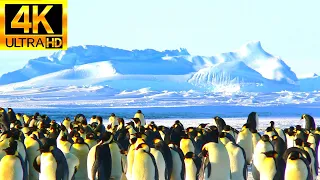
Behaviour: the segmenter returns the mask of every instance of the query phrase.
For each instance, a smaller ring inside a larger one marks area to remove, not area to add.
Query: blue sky
[[[127,49],[140,49],[151,48],[159,50],[170,49],[176,49],[182,47],[187,48],[191,54],[200,55],[213,55],[234,50],[249,41],[257,40],[261,41],[263,48],[270,53],[281,57],[298,75],[308,73],[319,72],[320,60],[319,56],[320,48],[320,25],[319,21],[320,13],[320,0],[314,0],[303,1],[297,0],[270,0],[266,1],[250,0],[203,0],[199,1],[191,0],[163,0],[159,1],[141,0],[94,0],[90,1],[78,0],[69,0],[68,14],[69,36],[69,46],[89,44],[95,44]],[[53,51],[0,51],[0,74],[20,68],[30,59],[42,56],[50,55]]]

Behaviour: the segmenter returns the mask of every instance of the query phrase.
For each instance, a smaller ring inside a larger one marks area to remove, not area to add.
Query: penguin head
[[[300,153],[296,151],[294,151],[290,153],[289,158],[291,160],[296,160],[300,158]]]
[[[138,110],[137,113],[142,113],[142,111],[140,110]]]
[[[63,131],[63,132],[67,130],[65,126],[62,124],[61,125],[61,131]]]
[[[273,158],[277,158],[278,154],[276,151],[269,151],[267,152],[262,152],[262,155],[263,153],[266,157]]]
[[[295,129],[297,130],[295,131],[301,131],[302,129],[303,128],[299,125],[297,125]]]
[[[56,145],[56,140],[52,138],[45,138],[43,142],[43,144],[40,149],[39,149],[41,153],[45,153],[50,152],[53,150],[55,145]]]
[[[132,120],[133,120],[135,124],[137,124],[141,123],[140,119],[138,118],[132,118]]]
[[[63,141],[67,141],[68,140],[68,136],[65,134],[63,134],[60,140]]]
[[[9,147],[5,149],[3,149],[6,153],[8,155],[15,155],[16,153],[18,144],[17,141],[13,140],[15,141],[10,141],[9,143]]]
[[[113,141],[113,134],[112,133],[107,131],[108,132],[103,133],[101,139],[102,142],[105,143],[109,143]]]
[[[231,126],[230,125],[226,125],[224,128],[224,131],[228,132],[231,131]]]
[[[195,155],[193,152],[192,152],[187,152],[184,157],[190,159],[196,156]]]
[[[85,144],[85,142],[83,138],[81,137],[77,137],[76,142],[75,140],[75,144]]]
[[[93,140],[94,140],[94,134],[92,133],[90,133],[86,135],[86,139]]]
[[[203,123],[199,124],[198,128],[200,129],[204,129],[209,123]]]
[[[270,140],[269,136],[267,135],[263,135],[262,137],[261,135],[261,140],[264,142],[269,142]]]
[[[138,145],[135,150],[139,150],[142,149],[147,152],[150,152],[150,148],[146,143],[142,143]]]
[[[274,123],[275,125],[274,121],[270,121],[270,125],[273,129],[274,127]]]
[[[110,113],[112,114],[109,116],[114,117],[116,116],[115,113]]]
[[[298,138],[294,140],[296,145],[299,146],[303,146],[304,144],[303,140],[300,138]]]

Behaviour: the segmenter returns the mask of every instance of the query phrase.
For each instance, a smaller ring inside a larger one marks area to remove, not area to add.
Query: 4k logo
[[[5,22],[2,30],[3,34],[0,31],[0,45],[1,49],[11,49],[20,50],[25,49],[29,50],[50,49],[67,49],[67,17],[66,12],[67,4],[67,0],[45,0],[41,1],[37,0],[32,0],[30,1],[17,2],[15,1],[9,1],[4,4],[4,18]]]

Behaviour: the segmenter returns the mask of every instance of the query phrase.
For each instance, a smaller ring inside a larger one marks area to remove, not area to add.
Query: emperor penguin
[[[171,152],[169,146],[159,137],[155,139],[154,140],[153,145],[155,149],[161,152],[165,162],[165,179],[170,179],[171,175],[172,175],[173,167],[173,161]],[[158,168],[159,170],[159,165]],[[160,175],[160,172],[159,173]]]
[[[310,163],[310,161],[308,161],[298,149],[300,148],[297,148],[293,147],[288,149],[284,156],[285,161],[286,160],[285,179],[286,180],[293,180],[291,179],[298,180],[312,180],[313,178],[311,171],[309,167]]]
[[[111,168],[111,178],[115,180],[120,180],[123,173],[122,168],[122,163],[121,165],[122,159],[122,157],[120,151],[121,151],[119,146],[117,142],[114,139],[112,134],[109,134],[110,138],[105,138],[111,140],[108,144],[110,149],[111,157],[111,163],[112,161]]]
[[[183,153],[181,149],[176,144],[170,143],[168,145],[170,149],[172,157],[172,163],[173,161],[172,168],[173,166],[172,173],[170,179],[171,180],[184,180],[185,178],[185,173],[186,171],[185,166]]]
[[[146,125],[145,117],[141,110],[138,110],[134,116],[134,118],[139,118],[141,122],[141,125],[144,126]]]
[[[269,140],[270,138],[271,140],[273,135],[278,135],[276,131],[271,127],[267,127],[264,133],[264,134],[269,136]]]
[[[40,149],[41,155],[34,159],[33,163],[33,167],[40,173],[39,178],[39,180],[58,180],[56,179],[64,180],[68,180],[69,178],[69,174],[67,161],[62,151],[57,148],[55,139],[51,139],[47,138]]]
[[[112,133],[108,132],[105,132],[102,136],[100,142],[96,145],[91,148],[89,154],[88,153],[87,168],[88,176],[90,180],[110,179],[111,178],[112,168],[112,158],[109,143],[113,142],[113,137]]]
[[[285,166],[285,162],[283,158],[282,158],[287,148],[287,145],[282,138],[278,135],[274,135],[273,137],[272,135],[272,141],[271,141],[274,147],[274,149],[277,153],[276,160],[277,170],[278,174],[281,179],[284,179]]]
[[[141,145],[140,143],[136,149],[135,155],[137,160],[134,161],[132,175],[132,179],[137,180],[159,180],[159,177],[157,165],[153,156],[150,152],[150,148],[147,144],[143,143]]]
[[[90,149],[97,144],[97,141],[96,141],[93,133],[90,133],[86,135],[85,143],[88,144]]]
[[[8,131],[10,128],[10,124],[8,116],[6,110],[4,108],[0,108],[0,126],[3,132],[4,131]]]
[[[260,171],[260,180],[279,180],[284,179],[280,177],[278,172],[277,169],[278,168],[276,162],[277,157],[278,153],[275,151],[267,151],[269,152],[264,152],[262,153],[264,156],[262,160],[262,162],[263,166],[261,167],[259,173]]]
[[[76,156],[69,152],[63,152],[65,156],[68,166],[69,176],[69,180],[73,180],[75,179],[75,175],[78,170],[80,163],[79,159]]]
[[[194,141],[191,140],[188,136],[188,134],[184,134],[181,140],[180,141],[180,148],[185,156],[187,154],[185,153],[191,152],[195,153],[195,148]]]
[[[57,139],[57,146],[62,152],[67,153],[69,152],[72,145],[71,142],[68,141],[68,137],[65,133],[60,139]]]
[[[4,150],[6,154],[1,160],[0,163],[0,179],[13,180],[27,180],[28,178],[28,173],[24,163],[24,161],[17,151],[17,145],[18,147],[17,141],[12,141],[9,143],[9,147],[5,149]]]
[[[38,151],[42,145],[42,144],[35,134],[30,134],[33,132],[28,132],[29,135],[25,137],[24,142],[24,143],[26,147],[27,157],[29,165],[29,180],[38,180],[39,178],[39,174],[33,167],[33,163],[34,159],[40,155],[40,152]]]
[[[230,161],[231,179],[232,180],[247,180],[248,174],[248,170],[246,160],[246,155],[244,150],[242,147],[231,141],[229,141],[225,146],[227,150],[229,157]]]
[[[242,130],[240,131],[238,135],[237,144],[239,145],[245,150],[246,154],[246,158],[247,164],[250,164],[252,159],[253,149],[252,134],[249,128],[250,128],[248,124],[244,124],[246,125],[243,125]]]
[[[24,122],[23,117],[21,113],[17,113],[16,116],[16,118],[21,124],[22,125],[24,126],[25,123]]]
[[[215,117],[214,118],[214,123],[217,127],[219,132],[222,132],[224,129],[226,125],[225,121],[221,117],[217,116]]]
[[[256,145],[261,138],[261,136],[258,132],[257,130],[253,130],[252,132],[252,136],[253,150],[255,149]]]
[[[198,180],[199,178],[199,174],[201,166],[201,159],[192,152],[187,152],[184,158],[184,160],[186,171],[186,176],[185,180]]]
[[[231,174],[230,161],[227,149],[226,148],[223,144],[214,142],[209,142],[203,146],[202,153],[203,158],[202,163],[202,168],[200,172],[200,176],[204,176],[199,179],[203,178],[209,180],[221,179],[226,180],[230,180],[231,178]]]
[[[261,138],[258,142],[255,149],[254,148],[252,167],[252,176],[253,176],[255,180],[259,180],[261,176],[260,173],[260,169],[262,169],[264,165],[263,164],[263,160],[265,159],[265,155],[263,153],[270,151],[274,151],[274,149],[273,144],[272,144],[268,135],[263,135]]]
[[[318,175],[318,166],[319,168],[317,156],[314,150],[310,147],[311,145],[311,144],[307,142],[305,143],[304,144],[304,149],[310,156],[311,160],[310,169],[314,179],[316,180]]]
[[[69,134],[71,131],[71,119],[68,117],[67,117],[63,120],[62,125],[64,125],[68,132]]]
[[[75,175],[75,179],[80,180],[86,180],[88,179],[87,166],[87,158],[89,151],[89,146],[85,143],[83,138],[82,137],[78,137],[75,142],[71,147],[69,152],[73,154],[79,159],[80,163],[78,171]]]
[[[111,124],[111,128],[114,129],[114,127],[119,125],[116,115],[113,113],[112,112],[109,118],[109,124]]]
[[[304,129],[309,130],[315,130],[316,128],[315,122],[314,118],[310,115],[306,114],[304,114],[300,117],[302,118],[300,119],[305,121],[305,125]]]
[[[154,158],[157,168],[158,172],[159,179],[161,179],[165,180],[165,179],[169,180],[167,175],[166,172],[166,165],[164,156],[160,150],[154,148],[150,148],[150,152]]]
[[[239,132],[235,129],[230,126],[231,125],[226,125],[224,128],[223,132],[224,132],[228,133],[232,135],[234,139],[238,139],[237,138]]]
[[[275,126],[275,122],[274,121],[270,121],[270,126],[273,130],[274,128],[274,130],[281,139],[282,137],[282,139],[286,144],[287,138],[286,140],[286,136],[283,130],[282,129]]]
[[[289,148],[294,147],[294,143],[295,137],[294,127],[291,126],[288,130],[287,128],[286,136],[287,142],[287,148]]]
[[[252,131],[252,130],[256,130],[258,129],[259,121],[259,117],[257,113],[255,112],[251,112],[248,116],[246,124],[247,124],[249,129]]]

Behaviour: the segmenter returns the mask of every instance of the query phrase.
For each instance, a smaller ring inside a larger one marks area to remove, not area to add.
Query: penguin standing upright
[[[248,125],[248,127],[251,131],[256,130],[258,129],[259,121],[259,117],[257,113],[255,112],[251,112],[248,116],[246,124]]]
[[[276,161],[278,176],[281,178],[279,179],[284,179],[285,166],[285,162],[283,158],[282,158],[287,148],[287,145],[282,138],[278,135],[275,135],[272,137],[272,141],[271,141],[274,147],[274,150],[277,152]]]
[[[98,144],[91,148],[89,153],[88,154],[87,165],[86,163],[87,168],[88,176],[90,180],[98,180],[103,179],[108,180],[111,178],[112,168],[112,159],[109,144],[113,140],[113,136],[111,132],[106,132],[102,135],[101,140]]]
[[[69,180],[73,180],[75,179],[75,175],[78,170],[80,163],[79,159],[76,156],[69,152],[64,152],[65,157],[68,165],[69,175]]]
[[[31,132],[27,133],[30,135],[25,138],[24,143],[26,147],[27,157],[29,165],[29,180],[38,180],[39,178],[39,174],[33,167],[33,163],[34,159],[40,155],[40,152],[38,151],[40,148],[42,144],[34,134],[31,134]]]
[[[0,108],[0,127],[2,130],[2,132],[6,131],[10,129],[10,124],[8,116],[6,110],[2,108]]]
[[[166,168],[165,159],[162,153],[158,150],[154,148],[150,148],[150,152],[153,156],[154,157],[158,172],[159,179],[163,179],[164,180],[168,178],[167,174],[166,173]]]
[[[88,144],[90,149],[97,144],[97,141],[96,141],[93,133],[88,133],[90,134],[87,134],[85,139],[85,143]]]
[[[57,139],[57,146],[62,152],[67,153],[70,151],[70,147],[73,145],[68,141],[68,137],[65,133],[60,139]]]
[[[62,151],[57,148],[55,139],[48,139],[48,138],[44,140],[43,145],[40,149],[41,155],[34,159],[33,166],[40,174],[39,177],[39,180],[68,180],[69,178],[69,174],[67,161]]]
[[[287,142],[287,148],[289,148],[294,147],[294,143],[295,137],[294,127],[291,126],[288,130],[287,128],[286,136]]]
[[[150,148],[147,144],[143,143],[141,145],[140,143],[136,149],[135,156],[136,156],[135,159],[139,159],[134,161],[132,175],[132,179],[137,180],[159,180],[158,168],[157,167],[155,160],[153,156],[150,152]]]
[[[262,161],[263,167],[259,169],[260,175],[260,179],[263,180],[280,180],[284,178],[280,178],[279,173],[277,167],[278,169],[276,162],[277,157],[278,153],[275,151],[269,151],[267,152],[263,152],[264,157],[263,157]]]
[[[217,127],[219,132],[222,132],[224,129],[226,125],[225,121],[221,117],[217,116],[215,117],[214,118],[214,122]]]
[[[172,168],[173,166],[172,173],[170,179],[173,180],[184,180],[185,178],[185,166],[183,153],[182,151],[177,145],[169,143],[171,144],[167,145],[169,146],[171,152],[172,158],[172,163],[173,161]]]
[[[298,180],[312,180],[313,178],[311,171],[309,167],[310,163],[310,157],[305,158],[304,155],[309,154],[304,151],[298,148],[294,147],[293,148],[289,148],[285,153],[283,158],[286,160],[285,179],[286,180],[293,180],[291,179]]]
[[[253,150],[255,149],[256,145],[261,138],[261,136],[258,132],[257,130],[253,130],[252,132],[252,136]]]
[[[186,179],[184,180],[198,180],[199,178],[199,174],[201,166],[201,159],[192,152],[187,152],[189,153],[186,153],[184,160],[186,171]]]
[[[83,138],[79,137],[78,137],[75,142],[71,147],[69,152],[73,154],[79,159],[80,163],[78,171],[75,176],[75,179],[80,180],[86,180],[88,179],[87,166],[87,158],[89,151],[89,146],[85,143]]]
[[[194,141],[191,140],[188,136],[188,134],[184,134],[181,140],[180,141],[180,148],[185,156],[187,154],[185,153],[191,152],[195,153],[195,150]]]
[[[134,116],[134,118],[139,118],[141,122],[141,125],[144,126],[146,125],[145,117],[141,110],[138,110]]]
[[[162,154],[164,158],[165,164],[165,178],[169,180],[172,174],[173,168],[173,161],[171,152],[169,147],[162,139],[158,138],[156,138],[153,145],[155,149],[159,150]]]
[[[229,141],[225,146],[228,152],[229,157],[230,161],[231,176],[231,180],[247,180],[248,172],[246,160],[246,156],[245,152],[242,147],[238,145],[231,141]]]
[[[313,117],[307,114],[303,114],[301,117],[302,120],[305,120],[305,125],[304,129],[309,130],[315,130],[316,128],[315,121]]]
[[[239,145],[245,150],[246,154],[246,158],[247,164],[250,164],[252,159],[253,149],[252,134],[249,128],[251,127],[251,125],[245,124],[242,128],[238,135],[237,144]]]

